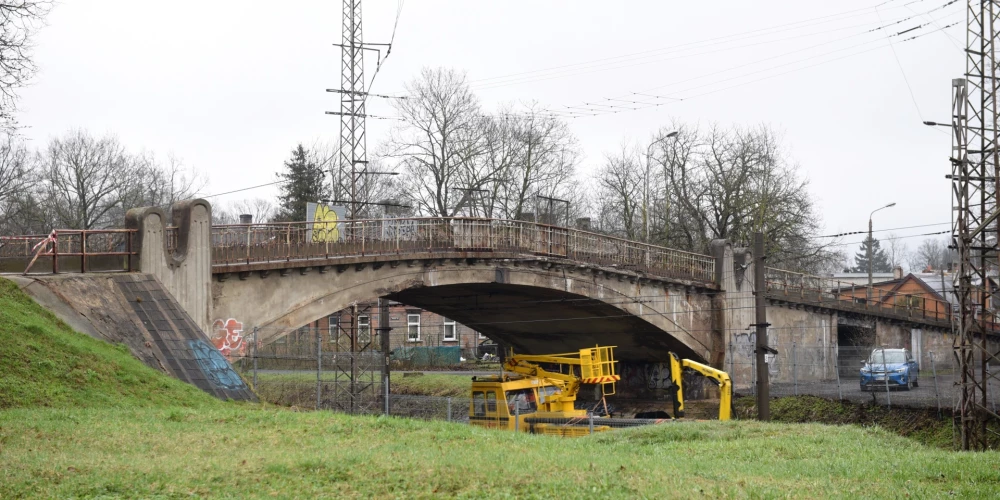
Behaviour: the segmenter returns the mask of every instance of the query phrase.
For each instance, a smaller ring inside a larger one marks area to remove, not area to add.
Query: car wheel
[[[908,377],[905,389],[908,391],[913,389],[914,386],[914,382],[912,377]]]
[[[913,381],[913,387],[919,387],[919,382],[918,378],[914,378]]]
[[[860,391],[862,392],[866,392],[867,390],[866,386],[863,384],[861,384],[860,387]]]

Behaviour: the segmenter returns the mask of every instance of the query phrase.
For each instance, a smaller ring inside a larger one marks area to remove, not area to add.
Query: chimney
[[[588,217],[576,218],[576,228],[580,230],[587,231],[591,231],[591,218]]]
[[[893,278],[895,279],[899,279],[903,277],[903,270],[901,266],[897,266],[893,268]]]
[[[252,224],[252,220],[253,216],[250,214],[243,214],[239,215],[239,223],[242,224]]]

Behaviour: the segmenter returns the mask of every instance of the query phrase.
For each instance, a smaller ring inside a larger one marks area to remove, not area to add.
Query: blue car
[[[860,390],[865,391],[872,388],[885,390],[885,386],[901,388],[908,390],[918,386],[919,370],[917,363],[907,349],[897,348],[893,349],[887,348],[878,348],[873,351],[862,367],[860,373]]]

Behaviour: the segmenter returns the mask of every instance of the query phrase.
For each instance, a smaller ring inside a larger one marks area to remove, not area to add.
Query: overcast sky
[[[875,230],[947,222],[951,203],[946,176],[950,141],[947,129],[923,126],[921,120],[949,121],[951,79],[963,74],[964,1],[940,8],[947,0],[742,1],[690,2],[664,1],[522,1],[489,2],[410,0],[403,5],[393,49],[371,91],[395,94],[424,67],[450,67],[464,71],[488,111],[502,103],[535,102],[554,111],[586,103],[623,104],[610,98],[665,103],[657,107],[568,120],[584,149],[583,176],[625,141],[643,141],[673,119],[702,126],[767,124],[784,133],[785,145],[807,179],[828,233],[866,230],[869,211],[892,201],[898,206],[875,214]],[[340,1],[202,1],[71,0],[57,5],[37,40],[36,61],[41,69],[34,85],[23,91],[21,122],[35,145],[74,128],[115,134],[130,148],[174,154],[209,177],[205,195],[271,182],[297,141],[336,140],[339,121],[323,112],[338,109],[337,96],[323,90],[339,86]],[[398,7],[397,0],[364,2],[365,41],[388,42]],[[369,121],[368,150],[375,151],[393,121]],[[212,199],[212,202],[276,195],[272,187]],[[947,230],[943,225],[895,231],[899,236]],[[368,113],[392,117],[388,103],[372,101]],[[892,34],[922,25],[919,29],[887,39]],[[913,248],[922,238],[903,239]]]

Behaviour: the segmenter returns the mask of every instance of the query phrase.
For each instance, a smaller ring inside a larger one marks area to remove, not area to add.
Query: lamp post
[[[646,243],[650,243],[648,210],[649,200],[649,188],[650,180],[649,180],[651,164],[651,151],[652,147],[660,143],[663,139],[670,138],[676,138],[678,131],[673,131],[668,133],[664,136],[655,140],[647,147],[646,164],[644,182],[643,215],[644,239]]]
[[[868,266],[868,281],[866,303],[870,304],[872,297],[873,275],[873,258],[872,249],[873,245],[872,232],[872,217],[874,213],[883,209],[892,207],[897,204],[893,202],[872,211],[869,218],[868,237],[868,241],[866,242]]]

